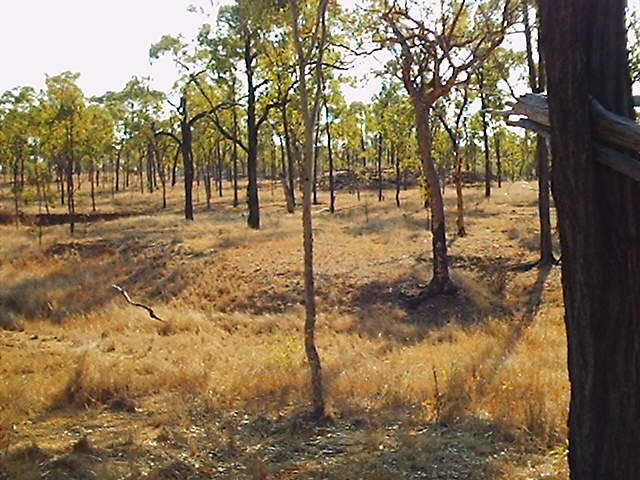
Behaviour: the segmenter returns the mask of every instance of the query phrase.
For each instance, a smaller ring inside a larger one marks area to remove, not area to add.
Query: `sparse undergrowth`
[[[535,191],[526,182],[507,185],[487,203],[475,190],[468,191],[468,238],[449,238],[454,279],[462,288],[457,295],[430,300],[415,310],[406,305],[402,294],[429,280],[430,243],[416,191],[410,191],[400,211],[391,203],[340,195],[334,218],[319,206],[316,212],[316,255],[320,313],[318,335],[332,424],[312,428],[304,420],[308,381],[301,341],[302,311],[301,238],[298,215],[286,215],[278,197],[266,197],[262,231],[247,231],[242,216],[222,199],[208,212],[200,204],[194,223],[185,224],[177,210],[79,225],[77,237],[69,239],[63,226],[46,227],[40,246],[36,227],[2,226],[0,277],[0,347],[0,448],[0,477],[23,478],[105,478],[453,478],[566,478],[565,447],[568,390],[559,269],[521,271],[509,267],[535,258]],[[124,286],[134,298],[153,305],[169,323],[153,322],[145,313],[126,304],[111,287],[112,282]],[[84,437],[91,447],[76,447]]]

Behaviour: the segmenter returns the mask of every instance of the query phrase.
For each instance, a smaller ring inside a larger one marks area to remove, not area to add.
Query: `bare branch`
[[[158,316],[151,307],[140,303],[135,302],[131,299],[126,290],[119,286],[113,283],[112,287],[121,293],[127,302],[132,305],[146,310],[149,314],[150,318],[157,320],[164,323],[168,323]]]

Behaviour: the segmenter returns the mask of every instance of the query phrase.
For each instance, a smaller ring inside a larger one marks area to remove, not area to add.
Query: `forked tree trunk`
[[[549,103],[552,129],[553,191],[558,213],[562,251],[562,270],[571,390],[569,425],[569,463],[571,480],[625,480],[637,478],[640,471],[638,428],[640,424],[640,200],[640,184],[596,161],[590,96],[612,112],[632,118],[632,100],[627,59],[624,0],[540,0],[543,41],[549,84]],[[629,155],[630,162],[638,162],[637,154]]]

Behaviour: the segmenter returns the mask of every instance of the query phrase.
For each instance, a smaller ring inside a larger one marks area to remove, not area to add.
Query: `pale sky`
[[[151,44],[157,42],[163,34],[182,34],[189,40],[193,38],[203,20],[202,16],[186,11],[192,0],[0,0],[0,44],[2,48],[2,65],[0,69],[0,93],[17,86],[44,87],[45,74],[55,75],[67,70],[81,73],[79,84],[87,96],[100,95],[109,90],[120,90],[133,75],[154,77],[154,87],[164,90],[170,89],[177,74],[169,60],[159,60],[151,66],[148,59],[148,51]]]

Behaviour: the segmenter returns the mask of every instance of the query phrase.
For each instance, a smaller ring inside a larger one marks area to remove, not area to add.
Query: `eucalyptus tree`
[[[466,231],[464,219],[464,203],[462,183],[462,173],[463,157],[461,151],[462,132],[463,126],[462,120],[466,113],[469,103],[469,90],[464,86],[453,91],[453,102],[447,101],[449,105],[453,104],[453,109],[449,108],[447,114],[441,112],[438,117],[442,125],[449,137],[452,145],[454,164],[454,179],[456,191],[457,207],[457,232],[458,236],[462,237],[466,235]]]
[[[78,133],[78,140],[80,160],[84,164],[87,169],[90,181],[92,210],[96,212],[95,189],[96,184],[99,180],[99,173],[102,166],[102,162],[111,154],[114,142],[114,127],[113,120],[109,112],[99,105],[94,104],[88,106],[82,113],[80,120],[80,127]]]
[[[19,207],[25,183],[25,166],[31,157],[34,121],[33,120],[33,113],[36,106],[36,92],[30,87],[22,87],[5,92],[0,98],[0,156],[7,162],[5,166],[12,173],[12,189],[16,219],[18,222]]]
[[[243,82],[247,90],[244,99],[246,130],[246,140],[241,139],[237,132],[233,132],[220,121],[218,112],[227,107],[236,105],[210,103],[211,109],[210,116],[222,135],[231,140],[246,152],[248,177],[247,192],[248,215],[247,221],[250,228],[260,229],[260,209],[258,187],[258,149],[260,129],[267,120],[271,111],[283,102],[269,91],[270,81],[266,74],[269,59],[265,52],[271,44],[270,33],[279,20],[280,10],[271,0],[236,0],[233,4],[220,7],[216,30],[206,29],[199,36],[200,43],[209,50],[212,57],[223,55],[230,61],[241,63],[244,75]]]
[[[430,111],[438,100],[447,96],[454,87],[468,82],[471,74],[502,43],[505,34],[512,22],[514,0],[462,1],[458,2],[444,1],[437,5],[423,6],[413,2],[400,2],[384,0],[374,4],[386,27],[383,32],[375,31],[373,39],[387,47],[397,60],[400,67],[402,81],[410,97],[414,109],[417,140],[421,158],[423,174],[429,184],[430,208],[433,221],[431,225],[433,250],[433,279],[424,294],[435,294],[456,291],[449,277],[443,198],[440,189],[440,182],[432,154],[431,121]]]
[[[147,173],[149,169],[149,159],[146,154],[152,137],[151,125],[158,120],[162,109],[162,103],[165,97],[163,93],[150,87],[148,78],[135,76],[130,79],[122,90],[117,92],[111,91],[93,99],[95,103],[102,105],[111,115],[114,126],[114,142],[113,147],[114,161],[113,165],[114,173],[114,191],[119,193],[121,186],[120,175],[123,158],[126,162],[124,167],[127,180],[131,161],[131,157],[138,157],[138,163],[143,158],[147,159]],[[147,184],[152,176],[147,175]],[[138,165],[139,174],[143,171]],[[128,186],[126,180],[123,185]]]
[[[155,59],[166,53],[171,54],[174,62],[182,68],[183,74],[177,85],[180,97],[178,104],[170,104],[174,107],[178,133],[170,131],[160,131],[155,133],[158,137],[163,135],[173,139],[179,145],[183,160],[185,200],[185,219],[193,221],[193,190],[194,172],[193,149],[193,129],[195,124],[215,112],[217,106],[214,106],[206,90],[209,86],[206,81],[200,79],[209,71],[205,61],[204,69],[196,70],[201,57],[196,51],[196,55],[188,53],[188,45],[184,44],[181,39],[165,35],[161,40],[150,48],[149,54],[150,58]],[[206,99],[207,105],[194,114],[191,111],[191,104],[197,97]]]
[[[82,91],[76,84],[79,74],[68,72],[64,72],[56,76],[47,77],[46,82],[48,100],[53,108],[54,115],[52,122],[62,128],[62,156],[64,160],[64,171],[66,178],[67,205],[69,216],[70,233],[74,234],[75,226],[76,205],[75,200],[74,172],[79,171],[78,144],[77,137],[79,120],[85,108],[85,97]]]
[[[295,48],[299,79],[298,89],[304,126],[303,161],[302,165],[303,209],[304,285],[305,314],[305,350],[311,373],[312,407],[312,417],[318,419],[325,416],[325,408],[320,359],[315,344],[315,328],[316,316],[315,287],[313,259],[313,236],[311,207],[312,201],[312,171],[314,163],[314,131],[321,105],[322,89],[322,61],[327,38],[327,23],[326,18],[329,0],[320,0],[316,3],[294,0],[288,0],[292,35]],[[303,29],[311,33],[307,38],[303,38],[301,31]]]

